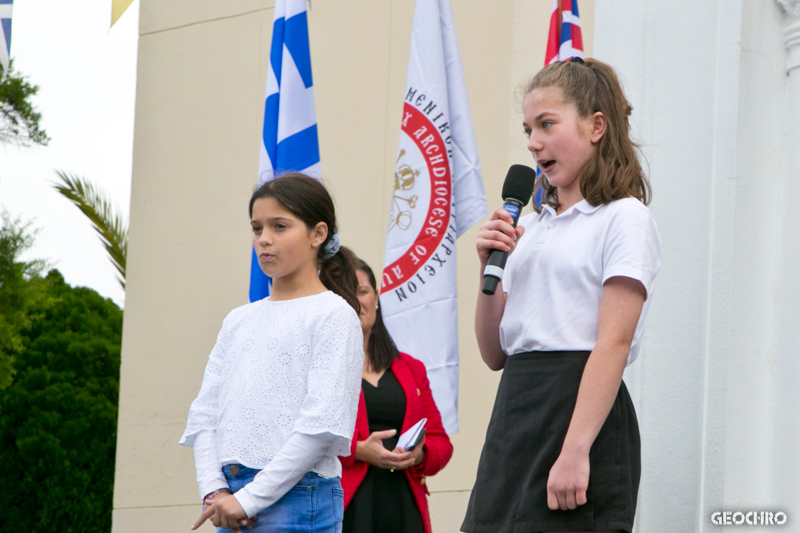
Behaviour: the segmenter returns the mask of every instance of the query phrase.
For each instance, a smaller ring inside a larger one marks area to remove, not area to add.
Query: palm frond
[[[112,263],[117,270],[119,281],[125,290],[127,243],[127,225],[120,215],[114,211],[113,207],[108,197],[83,178],[60,171],[55,171],[61,181],[52,183],[53,187],[65,197],[72,201],[91,222],[98,234],[107,252]]]

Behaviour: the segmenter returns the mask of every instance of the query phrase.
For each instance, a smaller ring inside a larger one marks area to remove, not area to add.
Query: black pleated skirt
[[[573,510],[552,510],[548,509],[546,486],[550,470],[560,453],[575,407],[580,381],[590,352],[531,352],[512,355],[506,362],[496,399],[462,531],[473,533],[529,533],[547,531],[632,531],[641,469],[639,429],[633,405],[623,381],[613,406],[590,451],[590,474],[586,503]]]

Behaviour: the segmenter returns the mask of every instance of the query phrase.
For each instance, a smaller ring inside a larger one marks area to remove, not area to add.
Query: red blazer
[[[423,520],[425,533],[431,533],[430,519],[426,494],[429,494],[425,478],[439,472],[448,462],[452,455],[453,447],[442,425],[441,416],[434,402],[423,363],[404,353],[400,353],[400,357],[393,361],[391,369],[404,391],[406,398],[406,411],[401,431],[404,432],[423,418],[427,418],[424,449],[425,455],[423,462],[416,466],[403,471],[406,476]],[[357,441],[366,440],[369,436],[369,428],[363,390],[360,397],[354,436],[352,440],[350,457],[339,457],[343,467],[341,483],[344,491],[344,505],[346,509],[366,475],[369,464],[355,459]]]

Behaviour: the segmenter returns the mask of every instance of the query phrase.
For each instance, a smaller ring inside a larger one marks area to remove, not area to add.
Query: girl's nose
[[[534,154],[539,151],[543,148],[541,141],[538,137],[535,132],[532,132],[529,137],[527,144],[528,150]]]
[[[271,240],[269,236],[269,232],[265,230],[261,230],[263,231],[258,235],[256,240],[259,247],[265,247],[271,244]]]

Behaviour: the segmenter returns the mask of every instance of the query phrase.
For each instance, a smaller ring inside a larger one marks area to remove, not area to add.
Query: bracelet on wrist
[[[221,493],[225,493],[232,494],[232,491],[228,488],[220,488],[206,495],[203,499],[203,511],[206,511],[208,507],[208,502],[216,496]]]

